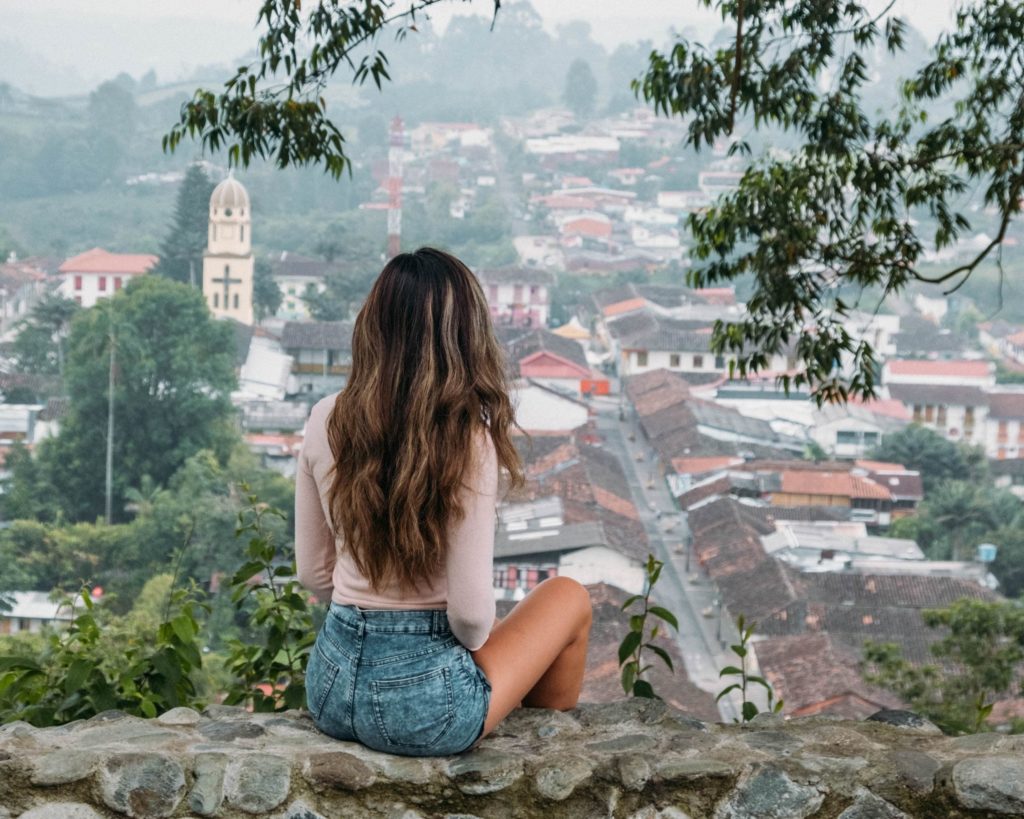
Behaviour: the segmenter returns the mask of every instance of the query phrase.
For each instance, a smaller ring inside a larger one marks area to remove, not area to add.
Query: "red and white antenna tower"
[[[388,200],[387,220],[388,234],[388,244],[387,255],[389,259],[400,253],[401,217],[402,152],[404,148],[404,127],[403,122],[399,116],[395,116],[390,125],[389,152],[389,166],[387,182]]]

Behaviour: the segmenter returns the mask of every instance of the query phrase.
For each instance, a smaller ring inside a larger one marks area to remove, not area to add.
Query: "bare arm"
[[[463,482],[459,497],[466,516],[450,528],[446,569],[448,596],[448,617],[453,633],[468,650],[475,650],[484,644],[497,621],[493,582],[493,564],[498,473],[496,454],[488,434],[474,436],[473,466]]]

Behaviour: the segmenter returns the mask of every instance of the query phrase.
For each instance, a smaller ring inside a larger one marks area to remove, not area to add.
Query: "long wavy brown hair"
[[[335,463],[329,501],[333,530],[342,533],[354,563],[376,591],[395,581],[402,589],[412,589],[441,571],[446,557],[446,528],[465,515],[456,495],[471,464],[473,432],[485,431],[493,442],[499,466],[507,470],[510,487],[523,484],[522,465],[509,433],[515,422],[503,352],[495,338],[485,297],[476,277],[460,260],[440,250],[425,247],[391,258],[372,287],[353,327],[351,377],[336,401],[328,422],[328,436]]]

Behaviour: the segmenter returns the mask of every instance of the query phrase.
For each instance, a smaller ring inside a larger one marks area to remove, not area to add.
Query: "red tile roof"
[[[112,253],[97,247],[69,259],[62,264],[58,270],[62,273],[101,273],[140,274],[145,273],[157,263],[159,257],[149,254],[124,254]]]
[[[899,375],[941,377],[983,378],[991,374],[993,366],[990,362],[982,361],[951,360],[947,361],[916,360],[891,360],[886,363],[890,375]]]
[[[883,708],[898,708],[904,706],[894,694],[865,683],[857,669],[859,658],[855,652],[835,642],[829,635],[819,633],[778,637],[761,640],[754,645],[759,667],[775,690],[776,695],[784,701],[784,714],[799,716],[825,713],[853,719],[862,719]]]
[[[788,494],[802,494],[816,496],[837,496],[861,499],[891,500],[891,492],[868,478],[857,477],[846,472],[817,472],[809,470],[788,470],[780,473],[781,485],[781,492]]]
[[[602,312],[604,316],[609,317],[644,308],[646,305],[646,300],[642,298],[638,297],[608,305],[602,308]]]
[[[730,456],[709,457],[689,457],[674,458],[671,463],[677,473],[682,474],[698,475],[726,468],[744,463],[742,458]]]

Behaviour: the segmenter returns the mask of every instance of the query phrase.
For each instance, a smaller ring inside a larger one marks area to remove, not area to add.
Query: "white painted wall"
[[[515,386],[512,397],[517,421],[525,431],[560,431],[578,428],[587,422],[589,415],[587,408],[567,399],[562,398],[536,386],[527,384]]]
[[[606,583],[622,589],[630,594],[642,593],[644,582],[644,572],[640,563],[608,547],[602,546],[594,546],[569,553],[560,557],[558,573],[572,578],[583,584]]]

